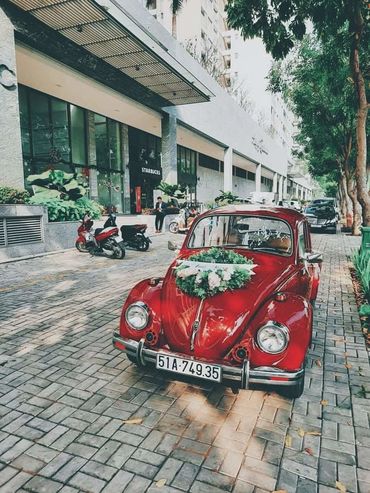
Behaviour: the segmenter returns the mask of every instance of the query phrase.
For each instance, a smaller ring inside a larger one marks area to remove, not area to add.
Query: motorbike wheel
[[[170,232],[175,234],[178,233],[179,229],[179,226],[177,222],[171,222],[169,225],[169,230]]]
[[[118,245],[117,245],[113,247],[113,258],[119,259],[123,259],[125,256],[125,249],[122,247]]]
[[[139,237],[141,238],[137,238],[137,242],[136,247],[138,251],[146,252],[149,248],[150,243],[148,239],[144,237]]]
[[[75,245],[77,250],[82,253],[88,253],[88,248],[87,250],[86,244],[81,241],[76,241]]]

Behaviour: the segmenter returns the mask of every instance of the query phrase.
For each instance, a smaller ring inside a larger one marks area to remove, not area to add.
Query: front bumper
[[[242,367],[236,367],[229,365],[208,362],[221,367],[222,375],[221,383],[240,388],[245,389],[249,388],[250,384],[262,385],[281,386],[287,387],[298,385],[300,381],[304,378],[304,368],[294,372],[290,372],[277,369],[273,367],[260,367],[251,369],[248,360],[244,360]],[[114,332],[113,339],[113,346],[118,349],[124,352],[129,356],[130,360],[135,362],[139,366],[156,365],[156,361],[158,350],[146,347],[144,338],[139,341],[123,338],[116,332]],[[187,359],[195,359],[184,355],[164,350],[159,350],[174,356],[178,356]]]

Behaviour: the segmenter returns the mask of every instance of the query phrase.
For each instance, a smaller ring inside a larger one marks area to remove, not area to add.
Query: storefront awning
[[[130,11],[130,2],[111,0],[9,0],[14,4],[51,28],[136,81],[163,99],[169,105],[189,104],[208,101],[212,94],[200,80],[178,60],[177,53],[173,53],[154,36],[147,27],[142,26]]]

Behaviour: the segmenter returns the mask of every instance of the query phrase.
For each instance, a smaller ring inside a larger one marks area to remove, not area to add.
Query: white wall
[[[255,182],[240,177],[234,176],[233,177],[233,188],[232,192],[241,198],[247,199],[250,195],[251,192],[255,191]]]
[[[220,195],[220,190],[223,190],[223,173],[218,172],[204,167],[199,166],[197,167],[198,175],[199,179],[197,185],[197,200],[204,203],[213,201],[216,196]]]

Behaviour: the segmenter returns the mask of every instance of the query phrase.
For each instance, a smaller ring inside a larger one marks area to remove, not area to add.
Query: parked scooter
[[[186,208],[181,209],[179,213],[175,218],[169,225],[169,229],[171,233],[187,233],[189,230],[194,220],[198,214],[197,210],[194,208],[190,208],[184,207]]]
[[[93,223],[90,216],[87,213],[78,229],[78,237],[75,244],[76,248],[81,252],[87,252],[93,255],[102,256],[106,256],[119,259],[123,259],[125,256],[125,251],[124,244],[119,237],[119,232],[116,223],[116,217],[111,213],[102,228],[92,229]]]
[[[137,249],[139,251],[148,251],[150,243],[153,243],[150,239],[145,233],[147,228],[147,224],[135,224],[133,225],[124,225],[120,228],[123,241],[125,246]]]

